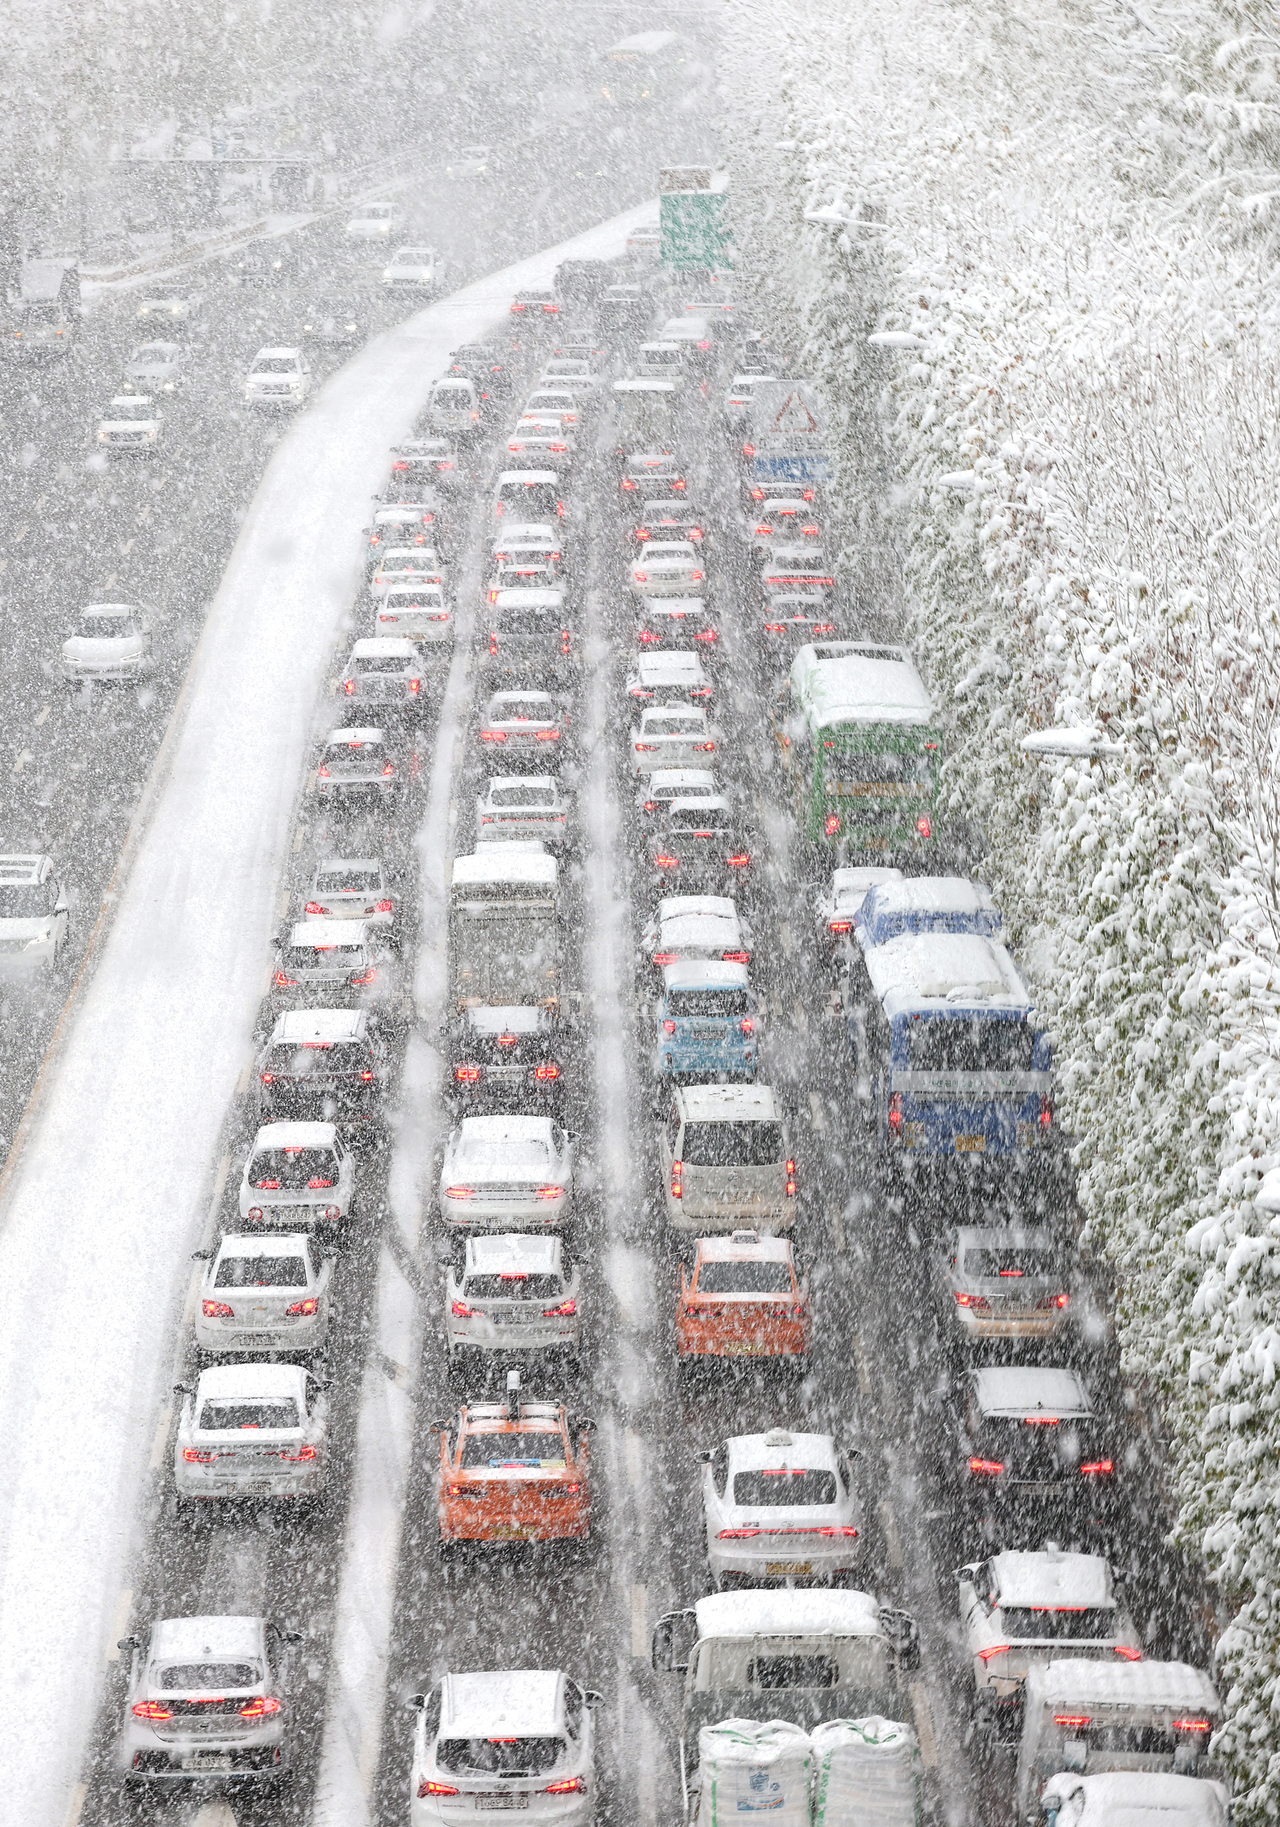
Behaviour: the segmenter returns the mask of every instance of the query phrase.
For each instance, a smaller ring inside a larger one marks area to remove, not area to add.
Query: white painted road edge
[[[409,1474],[421,1317],[406,1309],[402,1290],[409,1288],[394,1252],[383,1246],[377,1303],[378,1331],[365,1366],[346,1542],[332,1649],[325,1739],[311,1827],[372,1827],[392,1633],[398,1554]],[[415,1001],[422,1034],[412,1042],[402,1099],[402,1132],[393,1157],[389,1224],[399,1227],[402,1245],[415,1253],[439,1120],[440,1060],[428,1043],[443,1015],[446,990],[448,880],[452,851],[449,814],[456,757],[469,708],[469,643],[475,600],[460,605],[458,640],[435,740],[425,814],[417,836],[421,910]],[[506,315],[511,293],[519,287],[550,285],[557,265],[567,258],[609,258],[623,253],[627,236],[641,222],[653,220],[651,202],[519,264],[456,296],[443,345],[446,351],[462,340],[481,341]],[[402,1391],[389,1382],[387,1366],[403,1362],[410,1370],[409,1387]],[[474,295],[474,319],[461,323],[456,312]],[[423,1644],[423,1672],[434,1661],[434,1645]],[[434,1122],[423,1108],[428,1099],[435,1105]]]
[[[7,1816],[27,1827],[61,1827],[87,1751],[121,1588],[142,1539],[139,1506],[192,1249],[201,1231],[210,1165],[243,1062],[267,967],[292,813],[335,638],[361,581],[360,530],[384,473],[388,447],[408,433],[449,348],[500,316],[516,283],[546,281],[559,258],[619,252],[630,228],[654,215],[651,202],[544,255],[471,286],[375,340],[338,372],[284,436],[256,494],[204,626],[167,781],[141,840],[112,925],[0,1213],[0,1430],[5,1478],[0,1486],[0,1714],[23,1724],[0,1741],[0,1788]]]

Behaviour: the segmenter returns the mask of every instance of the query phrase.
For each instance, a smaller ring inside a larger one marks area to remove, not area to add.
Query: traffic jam
[[[198,1252],[164,1484],[92,1786],[98,1820],[157,1818],[172,1796],[224,1797],[236,1821],[308,1820],[327,1681],[324,1644],[342,1560],[356,1412],[396,1133],[412,1117],[436,1137],[413,1275],[423,1340],[383,1729],[369,1816],[426,1827],[517,1812],[558,1826],[768,1814],[786,1824],[1227,1822],[1229,1802],[1209,1745],[1223,1714],[1195,1608],[1169,1599],[1156,1448],[1119,1375],[1105,1282],[1079,1241],[1046,1030],[990,889],[968,869],[940,781],[948,728],[921,661],[843,590],[830,523],[836,487],[825,402],[776,352],[722,279],[680,289],[639,234],[623,260],[566,262],[552,287],[519,292],[500,331],[458,348],[368,512],[364,572],[301,789],[288,877],[211,1243]],[[456,715],[444,906],[422,900],[417,837],[442,728]],[[442,974],[432,1109],[405,1109],[423,958]]]

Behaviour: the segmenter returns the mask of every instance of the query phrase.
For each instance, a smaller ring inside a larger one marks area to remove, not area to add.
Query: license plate
[[[724,1346],[724,1355],[743,1355],[747,1356],[764,1355],[770,1355],[770,1349],[765,1343],[729,1343]]]
[[[532,1533],[528,1528],[517,1525],[495,1525],[491,1532],[492,1539],[528,1539]]]
[[[231,1769],[231,1757],[227,1751],[209,1751],[198,1751],[185,1755],[182,1760],[183,1770],[212,1770],[219,1771]]]
[[[766,1563],[766,1577],[782,1577],[796,1575],[810,1575],[812,1570],[810,1562],[788,1562],[781,1561]]]
[[[529,1799],[527,1793],[514,1793],[476,1797],[476,1805],[478,1810],[486,1811],[490,1809],[529,1808]]]
[[[242,1348],[251,1348],[261,1345],[261,1335],[253,1332],[248,1333],[238,1333],[233,1336],[233,1341],[236,1346]]]
[[[986,1137],[981,1135],[972,1135],[970,1136],[958,1136],[955,1140],[954,1147],[956,1153],[985,1153]]]

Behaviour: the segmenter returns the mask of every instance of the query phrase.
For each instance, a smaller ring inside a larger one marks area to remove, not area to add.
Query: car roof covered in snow
[[[748,985],[747,967],[743,963],[714,960],[682,960],[663,966],[663,982],[665,991],[702,989],[717,990],[746,989]]]
[[[543,851],[517,844],[497,843],[479,853],[455,857],[452,867],[452,885],[454,889],[505,883],[555,887],[558,879],[557,860]]]
[[[468,1237],[466,1245],[466,1274],[489,1274],[511,1272],[530,1274],[560,1272],[562,1265],[562,1239],[556,1235],[532,1235],[525,1233],[485,1234]]]
[[[789,1467],[817,1469],[833,1469],[837,1461],[832,1435],[812,1432],[791,1432],[783,1427],[765,1432],[730,1437],[726,1442],[731,1469],[744,1470]]]
[[[1159,1710],[1177,1709],[1216,1720],[1221,1716],[1221,1702],[1207,1673],[1186,1663],[1142,1659],[1138,1662],[1094,1660],[1089,1658],[1058,1658],[1029,1669],[1026,1687],[1026,1710],[1029,1718],[1036,1708],[1070,1706],[1073,1711],[1110,1706]]]
[[[326,1045],[362,1039],[368,1026],[368,1015],[362,1010],[313,1009],[285,1012],[278,1017],[270,1038],[273,1045],[304,1045],[309,1044]]]
[[[315,1148],[334,1147],[336,1140],[336,1129],[333,1123],[304,1121],[280,1121],[262,1125],[257,1131],[253,1146],[254,1153],[267,1148]]]
[[[695,1610],[699,1638],[737,1638],[761,1636],[823,1637],[881,1635],[880,1609],[875,1599],[865,1592],[806,1589],[789,1590],[747,1590],[709,1595],[698,1601]]]
[[[149,1649],[152,1662],[194,1661],[238,1657],[261,1658],[264,1645],[264,1619],[253,1616],[229,1616],[217,1615],[158,1620],[152,1625]]]
[[[541,1005],[501,1006],[488,1005],[474,1005],[465,1011],[465,1018],[473,1033],[487,1036],[503,1034],[531,1034],[550,1027],[551,1021],[550,1011]]]
[[[873,987],[890,1019],[906,1011],[955,1011],[974,1008],[1010,1010],[1026,1018],[1035,1007],[1008,950],[999,942],[978,934],[948,933],[905,933],[865,949],[865,960]]]
[[[793,660],[790,677],[793,696],[815,732],[842,724],[875,722],[920,725],[931,723],[937,713],[907,648],[867,643],[833,642],[803,645]]]
[[[697,1251],[701,1261],[790,1261],[792,1253],[790,1239],[743,1229],[729,1234],[705,1237],[697,1239]]]
[[[993,1556],[990,1563],[1002,1607],[1111,1609],[1116,1604],[1108,1561],[1099,1555],[1050,1549],[1042,1551],[1006,1551]]]
[[[440,1738],[554,1737],[563,1730],[561,1694],[564,1678],[559,1672],[522,1670],[445,1674],[442,1684],[442,1704],[439,1731]]]
[[[1219,1781],[1168,1772],[1137,1770],[1104,1772],[1083,1776],[1064,1771],[1049,1779],[1041,1796],[1046,1806],[1051,1798],[1059,1803],[1061,1827],[1226,1827],[1230,1818],[1228,1789]]]
[[[870,890],[879,884],[902,879],[902,871],[896,868],[880,866],[853,866],[837,869],[833,872],[831,894],[833,908],[841,913],[852,914],[860,908]]]
[[[261,1400],[297,1399],[305,1406],[307,1371],[302,1365],[287,1363],[238,1363],[205,1368],[199,1375],[196,1391],[197,1402],[207,1398]]]
[[[551,1145],[553,1125],[550,1117],[505,1114],[464,1117],[459,1126],[460,1139],[464,1142],[499,1143],[537,1140]]]
[[[959,876],[907,877],[875,884],[868,892],[855,921],[864,944],[878,944],[903,932],[964,932],[999,936],[1003,917],[988,887]]]
[[[1075,1370],[1024,1365],[987,1366],[970,1372],[970,1382],[985,1415],[1016,1418],[1032,1415],[1090,1416],[1093,1412],[1087,1391]]]
[[[369,930],[368,923],[362,919],[332,919],[320,917],[294,923],[290,931],[289,944],[294,947],[329,948],[358,947],[366,942]]]
[[[771,1087],[756,1083],[749,1085],[691,1085],[682,1087],[678,1094],[683,1104],[686,1119],[690,1121],[772,1121],[777,1119],[778,1113]]]
[[[219,1257],[298,1256],[308,1242],[308,1234],[303,1232],[291,1233],[275,1231],[263,1232],[257,1231],[253,1233],[227,1233],[220,1239]]]

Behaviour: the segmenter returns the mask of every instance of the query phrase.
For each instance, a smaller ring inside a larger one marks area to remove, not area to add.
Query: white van
[[[643,343],[638,347],[634,363],[634,370],[637,377],[671,381],[679,387],[683,384],[683,350],[679,343],[669,340]]]
[[[1179,1662],[1058,1659],[1030,1668],[1026,1681],[1023,1727],[1017,1762],[1016,1822],[1039,1827],[1044,1818],[1042,1796],[1050,1779],[1062,1773],[1081,1776],[1116,1770],[1158,1772],[1214,1778],[1222,1774],[1206,1758],[1210,1737],[1222,1724],[1222,1706],[1207,1673]]]
[[[431,392],[428,411],[431,432],[446,436],[476,434],[481,428],[481,401],[474,383],[466,377],[451,376],[436,380]]]
[[[781,1230],[794,1225],[796,1206],[796,1175],[787,1128],[777,1109],[772,1091],[764,1085],[706,1085],[676,1087],[659,1134],[667,1223],[679,1232],[731,1232],[745,1222],[765,1230]]]

